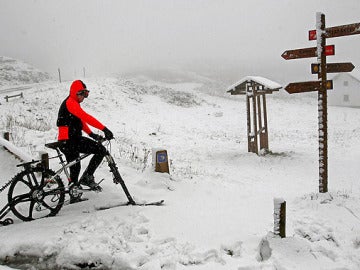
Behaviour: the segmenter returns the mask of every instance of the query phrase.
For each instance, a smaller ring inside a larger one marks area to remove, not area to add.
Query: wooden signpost
[[[313,57],[317,57],[317,63],[311,65],[311,72],[318,75],[318,81],[300,82],[288,84],[285,89],[289,94],[314,91],[318,91],[319,135],[319,192],[322,193],[328,192],[328,162],[327,129],[327,90],[333,88],[332,80],[327,80],[327,73],[348,72],[352,71],[355,66],[351,63],[326,63],[326,56],[333,55],[335,54],[335,49],[334,45],[326,46],[326,39],[331,38],[351,35],[360,34],[360,23],[325,28],[325,15],[321,13],[316,13],[316,30],[309,30],[309,40],[317,40],[317,47],[306,48],[302,49],[290,50],[285,51],[281,56],[286,60]]]
[[[288,50],[283,53],[282,56],[285,60],[297,59],[301,58],[305,58],[316,57],[317,55],[317,47],[311,47],[309,48],[305,48],[292,50]],[[325,47],[325,51],[326,55],[335,55],[335,47],[334,45],[330,45]]]
[[[325,29],[325,38],[329,38],[345,36],[351,35],[360,34],[360,23],[355,23],[353,24],[345,25],[328,28]],[[317,31],[315,30],[310,30],[309,33],[309,40],[317,40]]]
[[[321,82],[319,81],[310,81],[306,82],[303,82],[291,83],[286,86],[285,89],[289,94],[300,93],[304,92],[319,91],[321,87]],[[332,80],[328,80],[326,84],[326,89],[333,89],[333,84]]]
[[[351,72],[355,67],[351,62],[348,62],[344,63],[329,63],[326,65],[326,69],[327,73],[334,73],[347,72]],[[320,69],[320,65],[316,63],[315,64],[311,64],[311,70],[312,74],[319,74]]]

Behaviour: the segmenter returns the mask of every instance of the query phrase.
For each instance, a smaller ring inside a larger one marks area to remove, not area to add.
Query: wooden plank
[[[321,81],[309,81],[307,82],[301,82],[291,83],[286,86],[285,89],[289,94],[299,93],[306,92],[319,91],[321,86]],[[326,87],[329,91],[329,89],[333,89],[333,84],[332,80],[328,80],[326,84]]]
[[[344,25],[327,28],[325,30],[325,37],[328,38],[332,38],[336,37],[347,36],[351,35],[360,34],[360,23],[354,23],[352,24]],[[317,37],[316,30],[310,30],[309,33],[309,40],[316,40]]]
[[[311,48],[306,48],[290,50],[285,51],[281,56],[286,60],[296,59],[300,58],[304,58],[317,57],[317,47],[309,47]],[[335,53],[335,45],[327,45],[325,48],[325,53],[327,56],[336,54]]]
[[[350,72],[356,67],[350,62],[346,62],[344,63],[330,63],[326,64],[326,72],[329,73],[349,72]],[[311,65],[311,70],[312,74],[318,74],[320,69],[318,63],[314,63],[312,64]]]

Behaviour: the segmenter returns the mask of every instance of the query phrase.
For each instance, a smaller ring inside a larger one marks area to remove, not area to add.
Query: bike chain
[[[5,184],[5,185],[0,188],[0,194],[2,192],[13,182],[14,178],[12,179]]]
[[[0,220],[0,225],[2,226],[6,226],[12,224],[13,224],[13,220],[11,218],[7,218],[3,220]],[[13,178],[10,180],[4,185],[0,188],[0,193],[4,191],[4,190],[10,186],[10,185],[14,180],[14,178]],[[1,212],[3,216],[4,210],[4,208],[5,210],[7,206],[5,206],[5,207],[1,209]]]

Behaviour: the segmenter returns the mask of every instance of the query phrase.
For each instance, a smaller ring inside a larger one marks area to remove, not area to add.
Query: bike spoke
[[[33,186],[31,185],[32,184],[27,181],[23,179],[22,179],[19,181],[26,185],[29,189],[32,189]]]
[[[13,204],[15,205],[22,202],[27,202],[32,200],[30,193],[26,193],[28,194],[23,194],[15,196],[13,199]]]
[[[60,192],[64,192],[65,188],[56,188],[51,190],[45,191],[44,192],[44,196],[54,195],[58,195]]]
[[[31,201],[30,204],[29,210],[29,214],[28,218],[33,219],[33,218],[32,214],[34,209],[35,201]]]
[[[34,186],[32,182],[32,176],[31,174],[27,174],[26,176],[27,180],[27,182],[23,179],[20,181],[28,184],[27,185],[31,188],[35,187]]]
[[[51,213],[54,211],[54,210],[55,209],[50,206],[44,201],[42,201],[41,204],[46,208],[49,210],[50,210]]]

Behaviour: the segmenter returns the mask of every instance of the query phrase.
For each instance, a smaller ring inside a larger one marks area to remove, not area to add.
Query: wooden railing
[[[8,96],[10,95],[8,95],[3,98],[7,101],[5,102],[8,102],[10,98],[18,97],[23,98],[23,94],[21,91],[21,93],[14,95]]]

